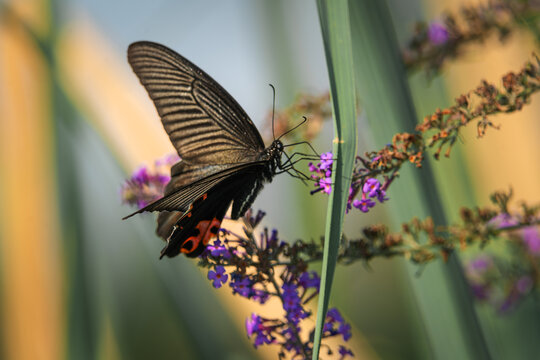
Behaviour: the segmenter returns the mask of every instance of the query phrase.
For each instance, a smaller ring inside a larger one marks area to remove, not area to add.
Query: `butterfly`
[[[181,253],[189,257],[196,257],[202,253],[211,239],[217,235],[224,216],[232,202],[231,219],[238,219],[248,210],[265,183],[271,182],[276,173],[287,172],[294,166],[290,157],[283,164],[281,160],[285,145],[277,138],[266,149],[261,135],[245,112],[230,94],[201,69],[171,49],[153,42],[142,41],[131,44],[128,49],[128,62],[153,101],[166,131],[181,160],[171,168],[171,179],[165,188],[164,197],[129,215],[123,219],[148,211],[160,211],[156,233],[168,242],[161,252],[160,259],[164,256],[173,257]]]

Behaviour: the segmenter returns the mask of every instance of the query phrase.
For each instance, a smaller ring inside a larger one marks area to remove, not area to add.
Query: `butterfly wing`
[[[195,201],[222,181],[232,176],[248,172],[255,173],[265,165],[263,161],[227,166],[213,166],[210,168],[187,164],[182,161],[173,167],[172,171],[178,171],[179,173],[173,176],[179,181],[172,181],[166,186],[164,197],[142,208],[123,218],[124,220],[132,216],[143,212],[160,211],[179,211],[183,213],[187,212]],[[201,178],[200,172],[210,172],[210,175]],[[215,168],[223,168],[223,170],[215,172]],[[182,182],[187,184],[182,186]],[[190,179],[197,179],[192,181]]]
[[[158,234],[166,239],[167,244],[161,253],[161,257],[165,256],[172,257],[182,253],[189,257],[195,257],[201,254],[206,247],[211,238],[217,236],[223,218],[232,201],[240,197],[246,187],[252,187],[257,180],[257,173],[254,168],[250,167],[233,175],[229,175],[198,198],[186,212],[182,214],[178,212],[162,212],[158,218]]]
[[[201,69],[177,53],[160,44],[144,41],[131,44],[128,49],[128,61],[151,97],[161,118],[164,127],[179,155],[185,161],[198,164],[227,164],[254,161],[264,148],[264,144],[258,131],[245,112],[227,91]]]
[[[248,198],[261,188],[260,175],[266,163],[258,159],[265,146],[261,136],[250,119],[237,102],[215,81],[198,67],[167,47],[151,42],[138,42],[130,45],[128,51],[128,61],[153,101],[160,116],[165,129],[182,160],[171,169],[171,180],[167,187],[163,198],[126,217],[145,211],[159,211],[157,234],[168,241],[161,255],[174,256],[181,252],[189,256],[196,256],[202,252],[210,238],[215,234],[230,204],[234,201],[233,209],[236,219],[249,203]]]

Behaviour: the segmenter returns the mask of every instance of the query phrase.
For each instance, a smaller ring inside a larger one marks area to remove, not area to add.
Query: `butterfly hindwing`
[[[179,155],[185,161],[201,164],[226,164],[253,161],[264,148],[264,144],[260,135],[252,122],[237,102],[218,83],[192,63],[175,52],[159,44],[144,41],[131,44],[128,49],[128,61],[151,97],[161,118],[164,127]]]
[[[181,215],[179,212],[161,213],[158,219],[158,234],[170,234],[167,239],[167,246],[161,251],[161,256],[167,256],[172,257],[182,253],[189,257],[194,257],[200,255],[207,245],[211,238],[216,236],[229,205],[242,194],[244,187],[250,187],[254,185],[254,174],[249,172],[239,173],[228,177],[200,197],[190,206],[189,210]],[[173,228],[169,228],[173,222],[174,222]]]
[[[169,235],[166,240],[168,245],[161,251],[161,257],[165,256],[172,257],[182,253],[189,257],[195,257],[201,254],[208,244],[211,238],[217,236],[220,226],[231,200],[227,203],[227,199],[220,199],[220,203],[215,201],[218,194],[214,191],[202,196],[194,203],[192,208],[176,222],[170,231],[168,231]],[[164,219],[161,215],[158,222]],[[158,225],[158,234],[159,232],[160,225]]]

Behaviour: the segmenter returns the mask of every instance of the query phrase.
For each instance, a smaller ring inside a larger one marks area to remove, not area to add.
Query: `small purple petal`
[[[447,30],[445,26],[439,23],[435,22],[429,26],[428,33],[428,37],[430,41],[433,45],[441,45],[447,42],[449,37],[448,31]]]
[[[516,283],[516,288],[520,294],[526,294],[532,289],[533,285],[533,281],[531,277],[529,276],[521,276]]]
[[[257,331],[261,321],[260,317],[254,313],[252,313],[250,318],[247,318],[245,324],[248,337],[250,337]]]
[[[352,357],[354,356],[353,352],[349,349],[344,347],[345,346],[340,345],[339,348],[339,353],[341,356],[340,360],[341,359],[343,359],[347,356],[351,356]]]
[[[530,253],[536,256],[540,255],[540,234],[537,227],[533,226],[530,226],[523,229],[522,232],[523,240],[527,247]]]
[[[380,182],[377,179],[373,178],[369,178],[364,184],[363,188],[362,189],[363,193],[367,193],[369,197],[374,197],[378,195],[378,192],[381,186]]]

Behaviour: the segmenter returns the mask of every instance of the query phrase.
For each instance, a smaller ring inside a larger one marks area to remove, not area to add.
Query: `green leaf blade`
[[[322,266],[321,283],[313,350],[313,359],[318,359],[323,326],[328,307],[329,299],[338,253],[344,217],[349,193],[350,181],[356,150],[356,99],[348,4],[347,0],[331,1],[320,0],[317,4],[319,12],[331,87],[335,137],[333,147],[334,158],[332,180],[333,187],[329,199],[325,235],[324,256]]]

